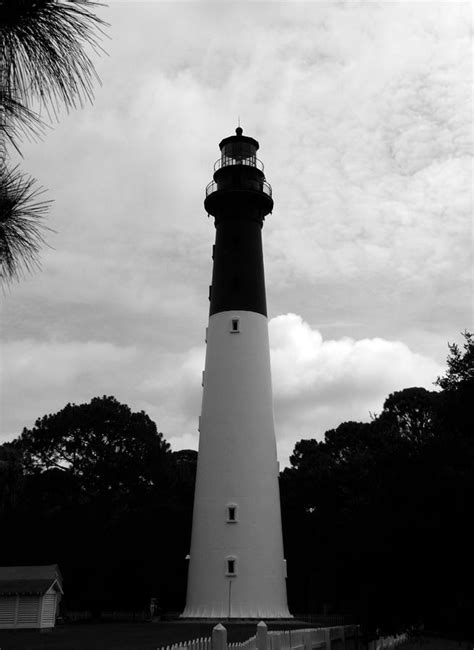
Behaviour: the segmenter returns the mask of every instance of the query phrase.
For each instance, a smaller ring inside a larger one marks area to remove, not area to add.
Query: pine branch
[[[22,155],[19,146],[19,142],[23,140],[23,135],[32,142],[40,139],[44,132],[45,124],[38,115],[9,94],[5,93],[0,87],[0,101],[1,109],[0,117],[0,139],[3,139],[2,148],[5,148],[6,141],[9,141],[19,155]],[[4,163],[5,153],[1,159]]]
[[[93,99],[93,82],[100,82],[91,60],[83,48],[84,44],[98,53],[103,51],[99,44],[100,37],[105,35],[103,29],[107,24],[93,13],[91,9],[104,5],[88,0],[0,0],[0,60],[6,80],[6,88],[14,89],[20,102],[28,105],[38,100],[49,112],[51,108],[55,115],[60,104],[64,104],[68,110]]]
[[[36,179],[26,176],[16,167],[9,171],[5,166],[0,172],[0,280],[5,283],[9,283],[15,279],[19,280],[25,272],[31,272],[40,266],[38,256],[41,246],[46,244],[41,231],[52,230],[44,225],[43,220],[49,210],[52,201],[40,199],[45,191],[42,187],[35,187]]]

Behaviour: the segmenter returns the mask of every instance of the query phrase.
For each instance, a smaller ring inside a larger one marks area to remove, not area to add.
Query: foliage
[[[469,520],[474,501],[474,425],[472,417],[473,359],[472,336],[466,332],[464,351],[451,344],[446,376],[436,382],[442,390],[437,392],[413,387],[389,395],[380,414],[368,423],[346,422],[325,433],[324,441],[302,440],[296,444],[290,466],[281,473],[281,488],[285,545],[289,576],[288,582],[290,605],[294,611],[351,612],[372,631],[377,626],[388,633],[420,620],[433,628],[452,634],[473,633],[470,613],[474,604],[469,587],[474,579],[471,558]]]
[[[397,435],[415,445],[423,444],[427,438],[433,435],[433,420],[437,398],[437,393],[418,387],[413,387],[391,394],[384,402],[382,415],[379,417],[379,421],[383,421],[385,431],[391,427],[395,430]]]
[[[33,140],[37,139],[43,134],[45,125],[37,113],[23,104],[18,98],[5,90],[0,83],[0,105],[3,112],[2,119],[0,119],[0,139],[2,148],[1,155],[3,163],[6,158],[6,143],[8,142],[14,147],[18,154],[21,154],[19,142],[25,134],[28,139]]]
[[[0,446],[0,512],[4,513],[13,511],[18,505],[18,497],[23,485],[23,459],[21,451],[12,444],[6,443]]]
[[[458,345],[454,343],[448,345],[450,353],[447,359],[448,370],[445,376],[437,379],[436,384],[444,390],[449,391],[455,390],[466,383],[472,385],[474,381],[474,335],[466,330],[463,334],[465,341],[463,345],[464,352],[462,352]]]
[[[6,564],[32,564],[59,563],[67,585],[65,605],[69,607],[98,611],[109,608],[145,608],[151,596],[155,596],[170,609],[178,609],[183,606],[186,578],[186,563],[184,559],[189,550],[196,461],[196,452],[188,450],[173,453],[154,423],[144,412],[134,412],[111,396],[95,397],[87,404],[69,404],[56,413],[39,418],[31,429],[25,429],[16,440],[0,447],[0,527],[11,532],[2,541],[2,561]],[[31,544],[33,530],[35,543]]]
[[[6,281],[19,277],[23,271],[30,271],[39,264],[38,259],[39,250],[44,241],[42,233],[46,228],[43,221],[48,211],[51,201],[41,199],[44,189],[35,186],[36,182],[33,178],[24,176],[17,167],[9,171],[4,167],[0,172],[0,277]]]
[[[61,411],[38,419],[32,429],[24,429],[16,444],[27,458],[26,469],[30,472],[43,472],[53,468],[64,471],[78,479],[83,489],[89,494],[98,494],[130,492],[159,482],[164,457],[169,451],[169,445],[157,431],[155,423],[143,412],[135,413],[112,397],[103,396],[102,398],[93,398],[89,404],[68,404]]]
[[[44,108],[55,116],[61,103],[68,109],[82,104],[86,99],[92,101],[93,82],[99,80],[85,47],[99,52],[99,37],[103,35],[104,22],[91,11],[101,4],[87,0],[0,0],[0,279],[5,283],[18,280],[25,271],[31,271],[38,266],[39,249],[44,242],[42,234],[43,225],[42,220],[48,212],[51,201],[36,200],[43,190],[34,188],[36,181],[20,173],[17,168],[8,171],[7,158],[7,142],[21,154],[19,143],[22,134],[35,138],[42,134],[44,125],[37,111]]]
[[[99,38],[103,33],[104,22],[91,11],[102,3],[85,0],[1,0],[0,5],[0,57],[2,72],[2,86],[12,93],[26,105],[38,100],[45,106],[56,110],[61,103],[70,108],[82,103],[84,99],[92,100],[93,83],[98,80],[91,60],[84,48],[84,43],[96,51],[100,51]]]

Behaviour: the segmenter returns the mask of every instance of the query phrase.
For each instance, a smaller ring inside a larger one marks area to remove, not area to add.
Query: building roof
[[[31,566],[20,566],[0,567],[0,595],[16,595],[20,594],[41,595],[45,594],[50,588],[54,587],[62,593],[62,577],[58,565]]]

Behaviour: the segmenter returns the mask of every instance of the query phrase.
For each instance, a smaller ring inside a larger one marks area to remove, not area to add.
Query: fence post
[[[264,621],[260,621],[257,625],[256,642],[257,650],[267,650],[267,626]]]
[[[212,650],[227,650],[227,631],[225,627],[220,623],[213,628],[212,633],[212,639],[211,646]]]
[[[304,642],[304,646],[305,650],[311,650],[311,632],[310,630],[306,630],[305,629],[303,638]]]
[[[325,628],[324,630],[325,638],[326,650],[331,650],[331,633],[330,628]]]

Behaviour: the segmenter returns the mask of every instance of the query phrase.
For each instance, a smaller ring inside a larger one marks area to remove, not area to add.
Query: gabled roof
[[[41,566],[20,566],[0,567],[0,595],[17,595],[21,594],[38,595],[42,595],[52,588],[53,588],[63,593],[62,586],[62,577],[57,565],[45,565]]]

